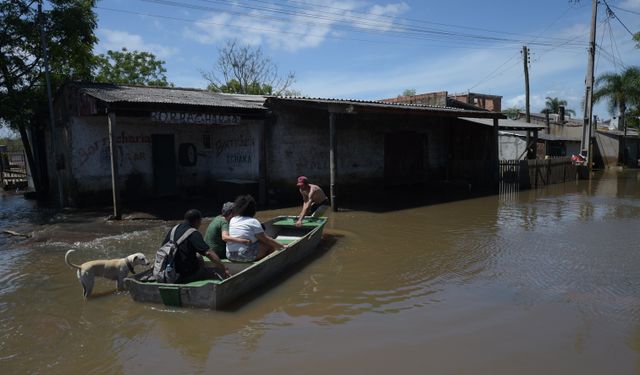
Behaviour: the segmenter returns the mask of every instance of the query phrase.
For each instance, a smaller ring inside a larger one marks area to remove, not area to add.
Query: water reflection
[[[354,363],[372,373],[401,372],[468,373],[576,372],[585,373],[628,373],[639,370],[640,282],[636,274],[640,266],[640,188],[637,172],[606,174],[590,182],[581,181],[503,196],[483,197],[417,207],[405,204],[401,210],[344,211],[330,216],[320,255],[222,313],[133,303],[126,293],[113,293],[113,283],[99,280],[96,288],[107,295],[84,303],[74,271],[64,266],[63,257],[67,248],[76,248],[77,261],[124,256],[139,250],[151,257],[171,222],[138,222],[106,223],[88,213],[47,220],[34,228],[34,238],[16,241],[0,251],[0,365],[7,373],[147,373],[151,372],[206,373],[217,372],[274,374],[300,367],[314,374],[353,371]],[[261,218],[297,213],[297,207],[259,213]]]

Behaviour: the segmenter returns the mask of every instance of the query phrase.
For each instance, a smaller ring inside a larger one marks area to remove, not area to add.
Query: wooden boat
[[[246,263],[231,262],[227,260],[223,260],[233,276],[223,280],[205,280],[184,284],[169,284],[145,281],[151,274],[151,269],[125,279],[125,283],[133,300],[138,302],[161,303],[170,306],[179,306],[218,309],[275,277],[287,268],[314,253],[321,239],[326,218],[305,217],[301,227],[295,227],[296,218],[292,216],[279,216],[263,223],[266,233],[280,243],[288,245],[285,249],[277,251],[258,261]]]

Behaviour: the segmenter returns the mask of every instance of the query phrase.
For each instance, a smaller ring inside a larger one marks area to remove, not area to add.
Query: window
[[[212,135],[208,134],[204,134],[203,137],[203,148],[206,150],[210,150],[212,147]]]

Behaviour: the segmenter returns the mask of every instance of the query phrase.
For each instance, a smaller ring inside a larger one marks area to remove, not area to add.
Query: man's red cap
[[[309,183],[307,177],[303,176],[299,176],[297,180],[297,186],[303,186]]]

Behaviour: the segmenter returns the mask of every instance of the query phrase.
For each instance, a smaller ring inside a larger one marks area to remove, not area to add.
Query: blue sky
[[[527,44],[531,52],[530,76],[532,112],[542,110],[546,96],[565,98],[580,118],[587,58],[591,1],[549,0],[526,1],[500,0],[482,2],[466,0],[449,1],[319,0],[100,0],[97,4],[99,44],[95,47],[97,53],[120,48],[149,51],[166,62],[168,80],[177,86],[203,88],[207,85],[200,72],[211,70],[216,62],[218,48],[231,38],[260,47],[276,63],[283,74],[292,70],[296,75],[294,88],[311,97],[377,99],[396,96],[410,87],[418,92],[445,91],[452,93],[471,91],[503,96],[503,107],[524,106],[524,79],[521,46]],[[624,66],[640,65],[640,49],[635,49],[630,35],[616,19],[609,18],[601,0],[597,38],[598,47],[596,74],[621,70]],[[632,32],[640,31],[640,0],[606,0],[613,11]],[[597,105],[594,112],[603,118],[610,117],[604,105]]]

